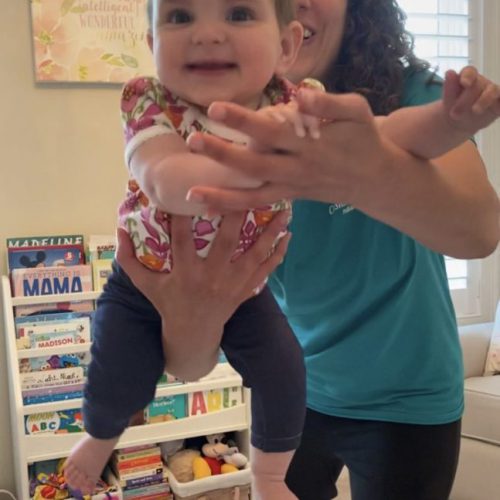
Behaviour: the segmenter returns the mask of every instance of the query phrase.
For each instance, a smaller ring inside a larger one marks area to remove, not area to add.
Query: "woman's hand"
[[[281,212],[273,219],[252,247],[235,261],[231,260],[238,243],[243,217],[243,213],[233,213],[225,216],[207,258],[200,258],[196,253],[193,241],[190,217],[172,216],[172,254],[174,265],[171,273],[159,273],[146,269],[135,257],[132,243],[125,231],[118,229],[117,261],[138,289],[150,300],[162,317],[164,348],[169,372],[185,380],[195,380],[208,373],[217,361],[218,349],[225,324],[240,304],[251,296],[256,289],[283,259],[291,235],[281,239],[274,252],[270,253],[278,234],[286,228],[289,212]]]
[[[386,151],[379,136],[373,115],[366,100],[356,94],[334,95],[308,90],[301,90],[298,95],[299,111],[328,121],[321,127],[321,137],[316,139],[310,137],[298,138],[294,128],[290,123],[281,123],[266,116],[230,103],[214,103],[209,110],[209,117],[246,134],[251,138],[249,147],[239,146],[202,133],[194,133],[187,142],[192,151],[202,153],[231,168],[264,182],[264,186],[254,189],[233,190],[196,186],[189,191],[189,200],[201,201],[220,213],[268,204],[284,198],[303,198],[335,203],[356,203],[356,193],[363,184],[372,186],[377,178],[377,165],[386,161]]]

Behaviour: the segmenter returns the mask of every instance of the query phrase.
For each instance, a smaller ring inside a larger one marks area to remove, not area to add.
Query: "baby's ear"
[[[294,63],[297,56],[303,40],[303,27],[299,22],[294,20],[281,29],[281,44],[282,52],[276,68],[275,73],[278,76],[284,76],[290,69]]]

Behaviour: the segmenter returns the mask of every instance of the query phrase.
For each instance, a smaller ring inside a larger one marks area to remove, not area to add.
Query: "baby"
[[[303,140],[318,138],[322,130],[317,120],[299,114],[293,100],[297,88],[283,78],[292,66],[304,35],[301,25],[295,21],[293,0],[151,0],[148,5],[150,28],[148,40],[157,68],[158,78],[136,78],[124,86],[121,104],[126,143],[125,156],[130,173],[128,194],[120,209],[120,222],[133,240],[137,257],[147,268],[168,273],[172,268],[169,214],[191,215],[194,244],[200,257],[207,256],[222,217],[207,215],[206,207],[188,199],[189,189],[196,184],[243,188],[256,186],[256,182],[188,149],[186,141],[192,132],[204,131],[244,145],[247,138],[210,120],[206,110],[215,101],[231,101],[273,116],[285,126],[293,126]],[[152,401],[157,381],[165,369],[183,379],[194,380],[206,374],[216,364],[220,347],[243,379],[244,386],[251,387],[251,457],[254,499],[294,499],[284,483],[285,472],[300,439],[305,411],[305,377],[302,353],[289,326],[265,284],[240,306],[217,336],[194,330],[179,338],[168,334],[168,324],[176,318],[162,318],[116,263],[98,304],[93,327],[94,343],[83,405],[86,436],[72,451],[65,465],[65,476],[72,487],[86,493],[92,491],[98,477],[131,417]],[[445,83],[444,101],[416,108],[406,108],[377,119],[382,133],[409,152],[428,158],[444,153],[487,124],[494,101],[486,92],[486,80],[468,68],[457,78],[450,74]],[[247,250],[274,216],[289,209],[290,203],[283,199],[271,205],[247,210],[234,258]],[[454,105],[464,102],[478,120],[472,128],[451,116]]]

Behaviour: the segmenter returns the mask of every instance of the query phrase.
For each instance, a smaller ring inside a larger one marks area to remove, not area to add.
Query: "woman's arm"
[[[264,183],[261,188],[236,190],[196,187],[188,192],[191,200],[208,204],[214,210],[222,212],[268,203],[283,198],[301,198],[333,203],[346,203],[416,239],[435,251],[459,258],[480,258],[494,251],[500,237],[498,197],[488,180],[484,166],[474,145],[469,142],[433,161],[422,160],[411,155],[380,135],[368,105],[362,97],[353,94],[337,95],[302,90],[298,95],[300,111],[332,121],[322,128],[320,139],[297,138],[292,127],[287,127],[233,104],[217,103],[210,108],[210,117],[246,134],[262,148],[267,148],[268,153],[227,144],[202,134],[194,134],[187,143],[191,149],[205,154],[227,166]]]
[[[161,315],[163,328],[164,349],[168,371],[183,380],[196,380],[210,372],[218,361],[219,347],[225,324],[240,304],[251,296],[255,288],[260,285],[283,259],[290,236],[288,235],[281,240],[274,252],[270,254],[278,234],[286,228],[289,213],[281,212],[273,219],[250,249],[233,262],[232,258],[238,243],[243,214],[235,213],[225,216],[207,258],[203,259],[196,254],[192,238],[190,217],[172,216],[172,252],[175,264],[171,273],[159,273],[148,270],[135,257],[132,243],[124,230],[118,230],[118,246],[116,259],[135,285],[150,301]]]

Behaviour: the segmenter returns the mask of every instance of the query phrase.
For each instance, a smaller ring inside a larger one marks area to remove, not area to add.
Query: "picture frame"
[[[121,84],[138,75],[154,76],[153,60],[147,42],[148,24],[146,10],[147,0],[30,0],[35,82],[112,83]]]

